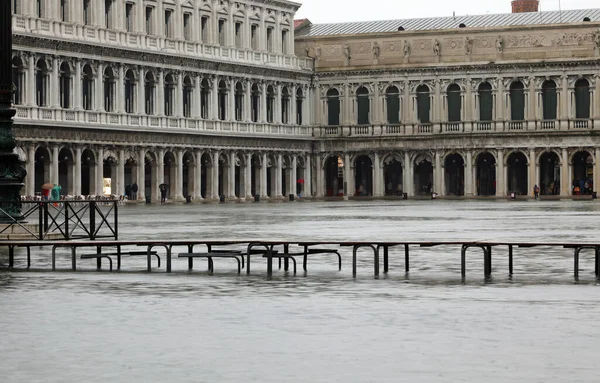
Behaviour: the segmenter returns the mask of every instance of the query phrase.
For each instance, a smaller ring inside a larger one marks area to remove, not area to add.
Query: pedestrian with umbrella
[[[48,200],[50,196],[51,191],[54,187],[54,184],[52,183],[46,183],[42,185],[42,192],[43,200]]]
[[[167,189],[167,184],[163,184],[165,183],[161,184],[160,183],[159,187],[161,198],[161,204],[165,204],[166,203]]]

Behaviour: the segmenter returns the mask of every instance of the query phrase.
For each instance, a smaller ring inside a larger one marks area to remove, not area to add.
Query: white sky
[[[295,17],[297,19],[308,18],[314,23],[326,23],[396,19],[447,16],[452,16],[453,10],[458,15],[470,15],[504,13],[511,13],[511,0],[386,0],[291,0],[303,4]],[[596,0],[541,0],[541,11],[559,10],[559,3],[562,10],[594,8],[600,8],[600,2]]]

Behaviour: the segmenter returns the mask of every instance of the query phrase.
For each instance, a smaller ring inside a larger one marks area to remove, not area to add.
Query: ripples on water
[[[0,374],[6,382],[147,382],[151,381],[224,382],[466,382],[547,381],[596,382],[594,365],[600,354],[597,344],[600,294],[593,274],[593,254],[582,256],[580,283],[572,281],[572,251],[560,249],[515,249],[515,275],[509,279],[506,250],[495,250],[493,280],[484,282],[481,257],[476,250],[469,252],[466,282],[460,280],[460,249],[449,247],[411,250],[411,273],[405,276],[402,250],[391,251],[390,275],[372,278],[372,255],[361,251],[358,279],[351,278],[350,252],[344,250],[343,270],[338,272],[335,258],[326,255],[310,257],[308,273],[295,276],[278,271],[267,279],[263,260],[253,260],[253,276],[238,276],[230,259],[217,261],[215,275],[207,275],[204,262],[198,260],[195,272],[187,274],[185,261],[174,259],[175,274],[144,273],[144,257],[123,258],[124,273],[93,272],[94,261],[78,261],[79,272],[49,272],[49,254],[35,252],[33,262],[35,271],[0,271],[0,325],[2,329]],[[121,210],[120,238],[274,238],[340,240],[468,240],[553,241],[573,240],[598,242],[596,223],[600,204],[587,202],[554,202],[405,201],[399,202],[369,202],[147,206],[127,207]],[[59,257],[59,268],[68,270],[70,263],[66,252]],[[25,265],[22,252],[17,259],[20,269]],[[0,264],[6,264],[6,254],[1,254]]]

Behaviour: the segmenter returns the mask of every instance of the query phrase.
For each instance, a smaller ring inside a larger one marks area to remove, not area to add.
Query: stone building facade
[[[16,133],[28,173],[24,195],[34,195],[44,182],[61,183],[65,195],[124,194],[127,185],[138,184],[137,199],[159,199],[159,185],[167,184],[170,199],[216,200],[223,195],[227,200],[276,199],[299,193],[305,197],[426,195],[487,196],[528,195],[537,183],[544,193],[564,196],[595,191],[600,181],[600,143],[594,131],[600,126],[600,10],[564,11],[559,18],[553,12],[378,22],[313,25],[305,21],[294,29],[294,15],[300,5],[286,0],[157,0],[13,0],[13,81],[15,85]]]

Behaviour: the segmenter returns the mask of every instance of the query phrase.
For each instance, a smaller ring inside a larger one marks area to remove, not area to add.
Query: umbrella
[[[46,183],[42,185],[42,189],[45,190],[50,190],[54,188],[54,184],[52,183]]]
[[[304,183],[306,182],[302,179],[300,179],[296,181],[298,182],[296,183]]]
[[[168,184],[163,183],[159,185],[159,189],[163,190],[161,189],[167,190],[169,186]]]

